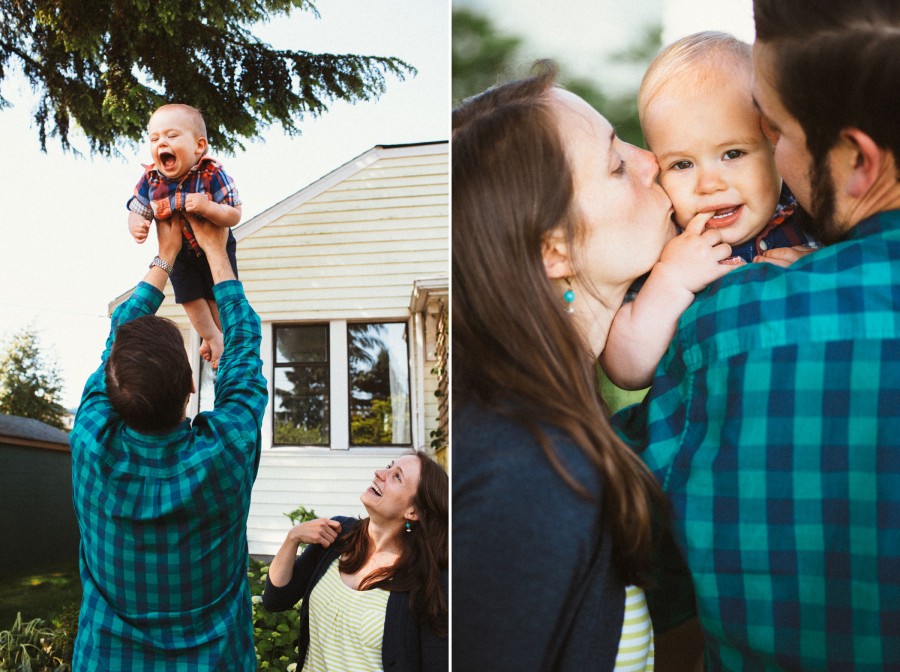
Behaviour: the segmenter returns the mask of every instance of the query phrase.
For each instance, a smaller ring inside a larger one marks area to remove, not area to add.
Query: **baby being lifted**
[[[205,122],[199,111],[189,105],[167,104],[157,109],[150,118],[148,127],[152,164],[147,166],[128,203],[129,215],[129,230],[136,242],[143,243],[147,238],[151,220],[178,219],[183,232],[182,248],[172,269],[160,264],[171,276],[176,302],[182,304],[194,328],[202,339],[200,355],[216,369],[224,347],[220,318],[212,290],[213,282],[208,262],[194,237],[188,218],[205,219],[218,226],[231,228],[239,223],[241,216],[241,204],[236,187],[219,162],[207,156],[208,146]],[[234,273],[237,278],[236,241],[230,230],[226,250]]]

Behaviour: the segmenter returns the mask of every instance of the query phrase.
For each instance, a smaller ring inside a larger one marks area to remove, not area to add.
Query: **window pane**
[[[275,444],[308,445],[327,445],[329,441],[328,372],[325,365],[281,367],[275,369],[274,416],[275,420],[274,439]]]
[[[348,325],[350,407],[350,440],[352,445],[394,445],[411,444],[408,354],[406,324],[369,324]]]
[[[275,329],[276,353],[276,363],[311,362],[328,362],[328,325],[305,325],[298,327],[279,327]]]
[[[216,372],[213,370],[211,365],[201,358],[200,361],[200,367],[198,393],[198,412],[209,411],[213,410],[214,406]]]

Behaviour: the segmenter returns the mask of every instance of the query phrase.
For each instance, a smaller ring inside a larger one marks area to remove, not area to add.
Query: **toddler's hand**
[[[130,217],[128,222],[129,230],[135,241],[139,244],[143,244],[147,239],[151,222],[150,221],[139,216]]]
[[[731,246],[723,242],[721,232],[713,228],[705,228],[714,212],[696,214],[687,225],[682,233],[671,240],[664,248],[657,266],[667,269],[673,281],[681,285],[692,293],[696,293],[702,290],[709,284],[734,269],[736,265],[722,262],[731,256]]]
[[[184,208],[186,212],[194,215],[205,216],[209,202],[210,202],[205,193],[191,193],[186,195]]]

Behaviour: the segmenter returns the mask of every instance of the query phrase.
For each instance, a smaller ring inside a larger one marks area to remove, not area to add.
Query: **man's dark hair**
[[[164,432],[174,428],[182,420],[187,398],[191,391],[192,372],[181,334],[177,326],[170,320],[151,315],[141,317],[121,325],[118,329],[110,355],[105,366],[107,390],[111,404],[127,426],[137,431],[151,433]]]
[[[821,164],[838,139],[840,131],[847,128],[857,128],[868,134],[878,146],[889,151],[900,162],[900,124],[897,120],[897,94],[900,86],[900,0],[754,0],[754,15],[757,41],[773,48],[775,63],[775,85],[785,109],[798,120],[806,135],[808,148],[815,163]]]

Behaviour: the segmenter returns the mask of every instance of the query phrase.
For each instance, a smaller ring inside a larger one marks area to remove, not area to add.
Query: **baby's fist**
[[[129,230],[135,241],[139,244],[143,244],[146,240],[148,236],[150,225],[151,224],[149,220],[138,217],[129,219]]]
[[[191,193],[186,195],[185,200],[185,210],[186,212],[198,215],[204,215],[209,201],[205,193]]]

